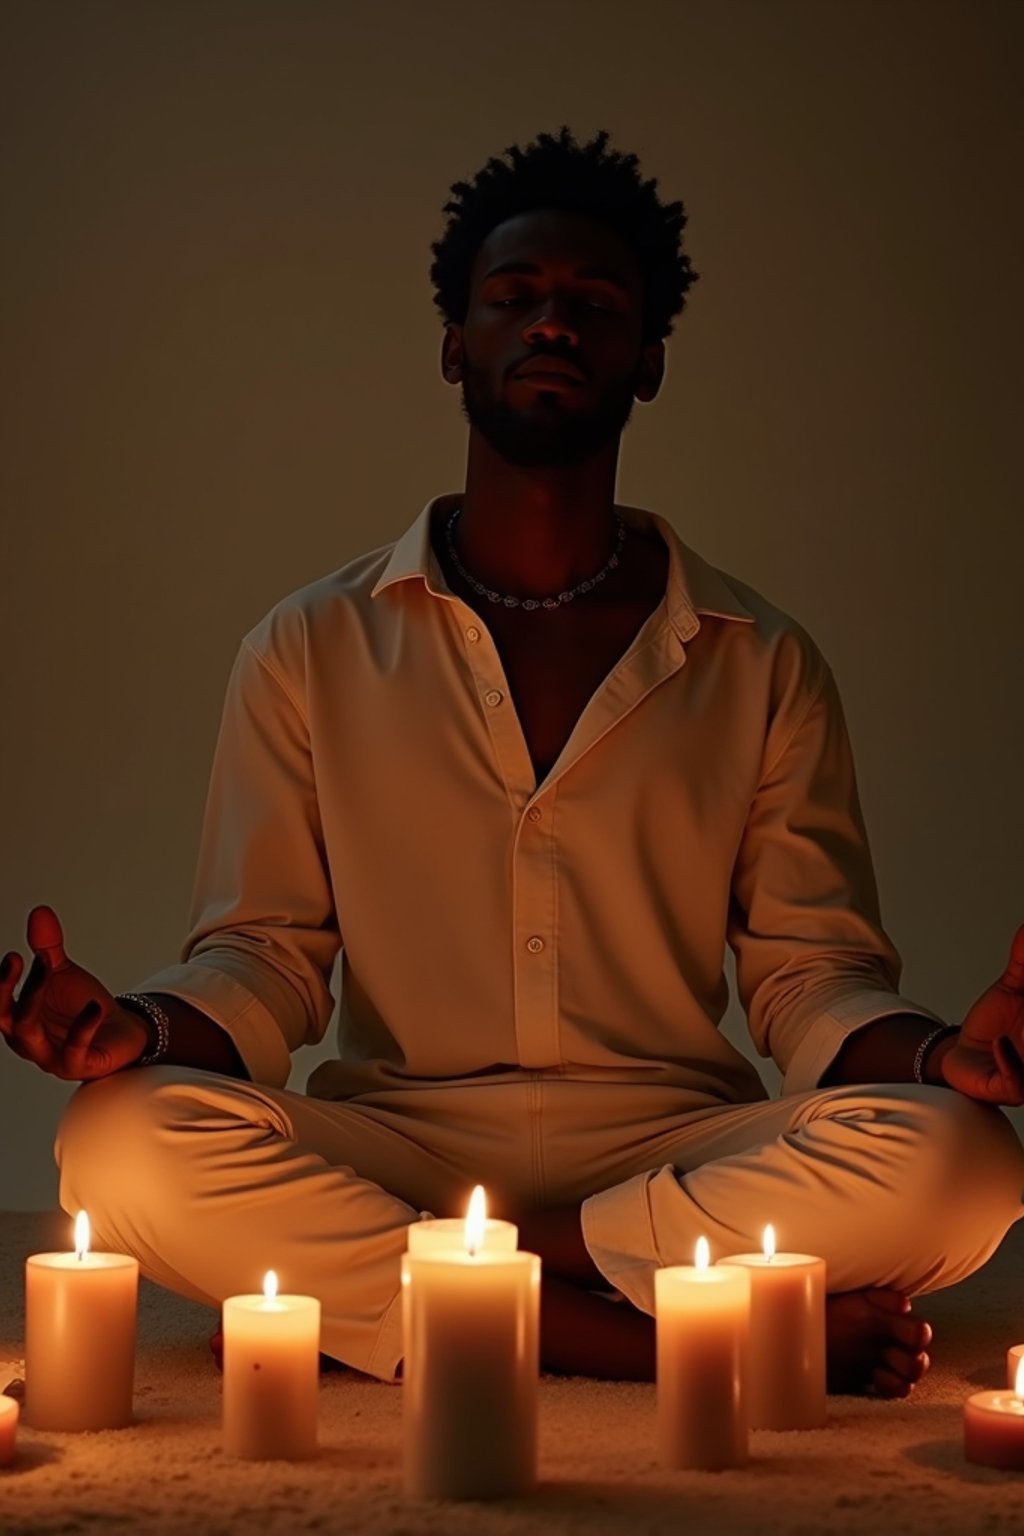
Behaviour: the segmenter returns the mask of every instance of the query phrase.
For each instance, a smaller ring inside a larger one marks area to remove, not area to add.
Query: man
[[[33,967],[15,1001],[23,961],[11,951],[0,969],[0,1025],[14,1050],[59,1077],[83,1080],[58,1133],[62,1206],[89,1209],[100,1243],[135,1254],[152,1279],[215,1306],[274,1263],[287,1287],[321,1297],[327,1353],[388,1381],[400,1374],[399,1255],[420,1212],[455,1213],[477,1180],[545,1261],[542,1358],[553,1369],[641,1379],[653,1375],[653,1270],[689,1259],[702,1233],[716,1257],[753,1247],[770,1220],[786,1247],[823,1253],[829,1266],[828,1350],[831,1387],[905,1396],[927,1368],[928,1324],[910,1313],[909,1296],[955,1282],[985,1261],[1022,1210],[1023,1153],[999,1105],[1024,1102],[1024,926],[1005,972],[955,1029],[897,993],[901,962],[882,928],[842,711],[832,674],[807,632],[750,588],[706,564],[659,516],[614,502],[619,443],[634,403],[657,397],[671,324],[695,275],[680,250],[683,204],[663,204],[603,133],[581,148],[564,128],[459,184],[431,274],[444,324],[442,375],[460,391],[470,428],[465,492],[434,498],[402,538],[282,601],[243,641],[229,685],[205,817],[192,922],[181,961],[118,999],[67,957],[52,908],[29,914]],[[728,941],[755,1044],[785,1072],[785,1095],[769,1102],[753,1068],[720,1035]],[[316,1069],[305,1096],[284,1091],[291,1049],[321,1039],[333,1010],[328,978],[340,946],[344,963],[338,1058]]]

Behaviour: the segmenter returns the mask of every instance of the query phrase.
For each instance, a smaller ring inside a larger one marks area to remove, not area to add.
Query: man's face
[[[503,460],[523,467],[581,464],[620,436],[631,416],[635,397],[654,398],[663,371],[663,344],[641,348],[643,289],[636,261],[627,244],[609,226],[583,215],[542,208],[514,217],[494,229],[478,251],[471,274],[470,297],[464,326],[448,326],[443,357],[446,377],[462,385],[462,412]],[[582,379],[527,378],[520,372],[545,360],[555,358],[574,364]]]

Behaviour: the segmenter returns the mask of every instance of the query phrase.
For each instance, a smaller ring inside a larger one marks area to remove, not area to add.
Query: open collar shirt
[[[431,545],[430,524],[458,501],[454,493],[432,499],[402,538],[285,597],[242,641],[229,680],[206,806],[189,930],[179,962],[137,985],[186,999],[228,1031],[254,1081],[283,1086],[294,1048],[322,1041],[335,1007],[330,982],[341,950],[338,1055],[315,1069],[308,1091],[329,1099],[388,1088],[544,1075],[673,1085],[691,1109],[764,1098],[757,1071],[718,1029],[729,999],[722,962],[732,946],[739,994],[757,1051],[776,1060],[788,1093],[814,1088],[851,1032],[890,1013],[938,1017],[899,994],[900,958],[883,929],[842,707],[831,670],[805,630],[748,586],[714,568],[684,544],[666,519],[638,507],[617,506],[627,524],[661,536],[669,551],[666,594],[589,701],[550,773],[538,785],[500,657],[484,621],[449,589]]]

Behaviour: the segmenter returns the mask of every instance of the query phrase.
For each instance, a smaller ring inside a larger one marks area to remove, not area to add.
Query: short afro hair
[[[644,285],[643,331],[644,344],[663,340],[673,332],[672,319],[684,309],[686,291],[698,277],[680,243],[687,218],[682,201],[663,204],[656,196],[657,179],[640,180],[637,155],[604,150],[610,134],[602,129],[590,143],[581,147],[565,125],[557,138],[543,132],[524,150],[514,144],[503,151],[513,164],[491,157],[470,183],[456,180],[449,189],[458,196],[442,206],[450,216],[441,238],[430,245],[435,257],[428,275],[435,286],[434,301],[445,323],[464,324],[469,300],[471,269],[479,248],[493,229],[510,218],[535,208],[550,207],[596,217],[615,229],[634,251]]]

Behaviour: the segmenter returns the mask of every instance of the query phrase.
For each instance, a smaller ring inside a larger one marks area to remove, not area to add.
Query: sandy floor
[[[997,1473],[966,1464],[961,1447],[962,1400],[972,1391],[1000,1384],[1006,1345],[1024,1340],[1024,1222],[985,1269],[966,1283],[917,1306],[937,1326],[931,1375],[906,1404],[833,1397],[826,1429],[806,1434],[755,1433],[749,1467],[720,1475],[668,1472],[659,1467],[654,1446],[654,1387],[545,1378],[541,1384],[540,1488],[530,1499],[500,1504],[420,1504],[404,1498],[400,1481],[402,1390],[350,1375],[326,1375],[321,1388],[321,1455],[312,1463],[238,1463],[223,1457],[220,1441],[220,1380],[206,1346],[214,1314],[142,1284],[136,1387],[137,1423],[111,1433],[71,1435],[20,1429],[18,1460],[0,1472],[0,1531],[5,1536],[117,1532],[217,1536],[221,1533],[352,1532],[399,1536],[417,1533],[574,1533],[652,1536],[751,1533],[895,1532],[958,1536],[976,1532],[1024,1532],[1024,1474]],[[0,1374],[17,1375],[23,1346],[23,1259],[28,1253],[66,1245],[64,1217],[0,1214]]]

